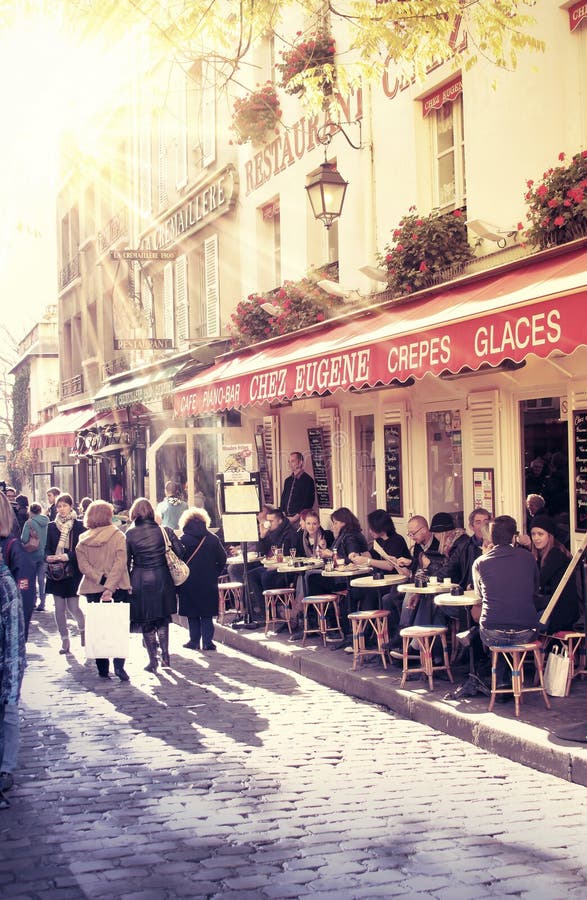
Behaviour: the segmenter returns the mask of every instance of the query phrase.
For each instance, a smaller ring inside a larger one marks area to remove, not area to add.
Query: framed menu
[[[384,453],[386,508],[387,512],[393,517],[402,517],[403,513],[402,478],[401,440],[401,424],[385,424],[384,429]]]
[[[576,508],[576,531],[587,532],[587,411],[573,411],[574,440],[574,464]]]
[[[262,501],[268,505],[273,505],[273,494],[271,474],[269,470],[268,460],[263,438],[262,432],[255,433],[255,441],[262,496]]]
[[[480,508],[486,509],[492,517],[495,515],[495,495],[494,472],[493,468],[485,469],[473,469],[473,505],[475,509]]]
[[[323,508],[328,509],[332,508],[332,493],[330,483],[330,472],[325,450],[325,442],[324,429],[320,427],[307,428],[310,453],[312,461],[313,475],[315,483],[316,496],[319,508]]]

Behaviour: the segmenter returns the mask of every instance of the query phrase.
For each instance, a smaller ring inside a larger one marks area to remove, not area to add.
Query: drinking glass
[[[290,555],[292,564],[293,564],[297,553],[296,548],[291,548],[290,551]]]

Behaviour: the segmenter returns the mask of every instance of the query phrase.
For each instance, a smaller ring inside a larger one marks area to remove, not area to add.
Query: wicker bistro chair
[[[429,689],[434,690],[433,676],[435,671],[446,671],[449,680],[452,684],[454,679],[450,667],[450,663],[448,655],[446,635],[447,627],[423,626],[409,626],[401,630],[403,667],[400,688],[403,688],[409,675],[415,673],[422,673],[428,679]],[[417,645],[420,658],[420,665],[409,668],[409,650],[412,640]],[[433,645],[436,640],[440,641],[442,647],[443,663],[435,666],[433,663],[432,654]]]
[[[350,613],[348,617],[352,628],[353,652],[353,670],[359,668],[367,656],[379,655],[385,669],[387,668],[387,655],[389,648],[388,623],[389,610],[371,610],[359,612]],[[370,631],[376,635],[377,646],[372,648],[366,647],[365,642],[366,634]]]
[[[265,603],[265,636],[270,630],[274,630],[276,625],[286,624],[291,635],[292,632],[292,605],[295,598],[295,589],[290,587],[282,588],[267,589],[263,591],[263,595]]]
[[[540,641],[534,641],[529,643],[509,646],[501,645],[494,645],[489,647],[491,654],[491,691],[488,711],[492,711],[498,694],[513,694],[515,703],[515,716],[520,717],[520,705],[524,693],[538,692],[542,694],[547,709],[552,708],[544,687],[542,657],[542,646]],[[512,687],[502,688],[497,688],[497,662],[499,654],[503,656],[511,671],[512,679]],[[538,684],[524,684],[524,664],[529,653],[533,654]]]
[[[321,636],[324,646],[327,644],[327,637],[332,632],[337,632],[339,639],[345,639],[340,620],[339,599],[336,593],[307,596],[302,600],[303,614],[303,629],[302,646],[305,646],[306,637],[315,633]],[[317,616],[317,627],[310,628],[308,614],[310,610],[314,610]],[[327,617],[329,613],[333,614],[336,624],[329,626]]]
[[[244,586],[242,582],[231,582],[222,578],[218,581],[219,599],[218,623],[225,624],[227,614],[235,613],[235,619],[244,614],[243,592]]]

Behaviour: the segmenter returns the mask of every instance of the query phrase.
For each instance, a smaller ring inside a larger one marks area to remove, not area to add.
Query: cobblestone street
[[[428,897],[440,900],[481,900],[485,897],[584,898],[587,872],[587,794],[586,789],[494,756],[463,742],[224,647],[206,655],[182,649],[186,632],[172,626],[172,669],[153,675],[143,671],[147,655],[134,635],[128,668],[131,684],[100,680],[74,637],[72,656],[59,656],[52,614],[42,613],[33,621],[23,693],[21,758],[9,809],[1,812],[0,896],[8,898],[119,898],[123,900],[162,900],[187,897],[257,898],[314,897]]]

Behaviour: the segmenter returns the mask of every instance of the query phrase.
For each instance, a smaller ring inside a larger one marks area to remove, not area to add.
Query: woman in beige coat
[[[78,565],[83,577],[78,591],[84,595],[89,603],[102,601],[130,602],[130,579],[127,564],[127,553],[125,536],[113,523],[113,505],[98,499],[87,507],[84,518],[84,523],[87,529],[80,537],[76,549]],[[114,671],[121,681],[128,681],[129,678],[124,668],[125,659],[114,658]],[[103,678],[109,678],[109,659],[95,659],[99,676]]]

